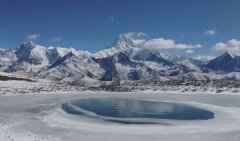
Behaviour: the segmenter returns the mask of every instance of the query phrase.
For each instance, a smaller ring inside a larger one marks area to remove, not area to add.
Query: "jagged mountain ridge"
[[[223,77],[234,78],[240,78],[238,73],[240,69],[240,57],[231,55],[226,53],[206,63],[202,63],[204,62],[190,58],[175,56],[177,57],[166,57],[166,55],[160,51],[142,47],[142,44],[147,41],[143,34],[127,34],[125,35],[121,35],[118,40],[114,43],[113,47],[108,49],[102,50],[96,53],[92,53],[71,48],[53,47],[47,47],[31,42],[24,43],[19,47],[15,49],[1,49],[0,52],[1,59],[0,60],[0,71],[15,73],[21,72],[30,74],[33,77],[38,78],[58,80],[71,80],[75,81],[88,80],[111,81],[116,78],[120,80],[129,80],[133,81],[138,80],[160,80],[183,79],[213,79],[219,77],[219,76],[214,77],[211,73],[223,72]]]

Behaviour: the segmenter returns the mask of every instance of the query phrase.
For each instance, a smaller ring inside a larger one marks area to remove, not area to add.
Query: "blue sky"
[[[48,45],[57,45],[82,49],[92,51],[96,51],[110,46],[119,34],[129,32],[141,32],[145,33],[152,38],[160,38],[171,39],[178,43],[191,44],[201,44],[204,48],[197,50],[203,54],[209,53],[209,49],[220,42],[224,42],[227,47],[228,41],[232,39],[239,39],[240,35],[240,0],[0,0],[0,47],[6,48],[19,46],[18,45],[29,38]]]

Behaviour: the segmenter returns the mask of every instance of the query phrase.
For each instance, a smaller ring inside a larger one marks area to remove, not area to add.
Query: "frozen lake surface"
[[[240,140],[240,96],[234,95],[214,95],[204,94],[186,95],[174,94],[152,93],[127,93],[83,92],[85,93],[71,94],[45,95],[30,95],[2,96],[0,99],[0,141],[79,141],[80,139],[86,141],[92,141],[96,140],[101,141],[126,141],[154,141],[158,140],[171,141],[177,141],[181,140],[188,141],[200,141],[204,140],[219,141],[233,141]],[[162,124],[135,124],[136,121],[142,123],[155,121]],[[124,124],[118,122],[120,117],[120,120],[133,122],[133,124]],[[65,104],[71,111],[62,108]],[[80,113],[82,109],[86,113]],[[109,122],[113,117],[114,121]],[[71,106],[77,106],[72,109]]]
[[[70,114],[89,117],[90,118],[102,119],[106,121],[116,122],[128,124],[134,124],[161,123],[161,120],[156,119],[189,120],[205,120],[209,119],[214,118],[214,113],[203,109],[184,104],[178,103],[162,102],[158,101],[146,100],[133,99],[119,98],[91,98],[89,99],[84,99],[76,100],[63,104],[62,109],[63,107],[64,111]]]

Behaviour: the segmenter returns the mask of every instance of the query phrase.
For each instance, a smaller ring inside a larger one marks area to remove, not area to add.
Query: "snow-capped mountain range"
[[[111,48],[101,50],[96,53],[92,53],[72,48],[52,47],[47,47],[31,42],[24,43],[17,48],[7,49],[0,49],[0,69],[2,72],[15,73],[23,73],[34,78],[49,79],[59,81],[68,81],[73,82],[90,81],[97,82],[101,81],[122,80],[155,80],[188,79],[204,79],[218,79],[223,78],[240,79],[240,56],[234,56],[228,53],[226,53],[207,62],[191,58],[175,56],[170,56],[161,52],[161,51],[143,47],[145,42],[148,40],[143,33],[133,33],[129,34],[121,34]]]

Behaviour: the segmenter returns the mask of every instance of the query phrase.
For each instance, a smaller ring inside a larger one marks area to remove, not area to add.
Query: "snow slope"
[[[239,103],[240,97],[232,95],[185,95],[177,94],[155,93],[137,93],[132,93],[129,96],[128,93],[96,93],[90,92],[84,93],[78,92],[77,95],[56,95],[58,96],[50,95],[46,96],[42,95],[38,96],[11,96],[1,97],[0,102],[0,122],[1,126],[0,131],[0,139],[7,141],[67,141],[79,141],[79,139],[87,141],[93,141],[97,140],[103,141],[110,140],[123,141],[121,140],[142,141],[153,141],[157,140],[174,141],[182,140],[189,141],[200,141],[204,140],[219,141],[235,141],[239,139],[240,131],[239,125],[240,123],[239,116],[240,112]],[[94,97],[110,97],[129,98],[160,101],[169,101],[188,104],[207,109],[214,112],[216,117],[214,119],[202,121],[166,121],[170,125],[127,125],[114,123],[110,123],[102,121],[93,121],[89,119],[79,118],[65,113],[60,110],[61,104],[74,99],[88,98],[92,98]]]

